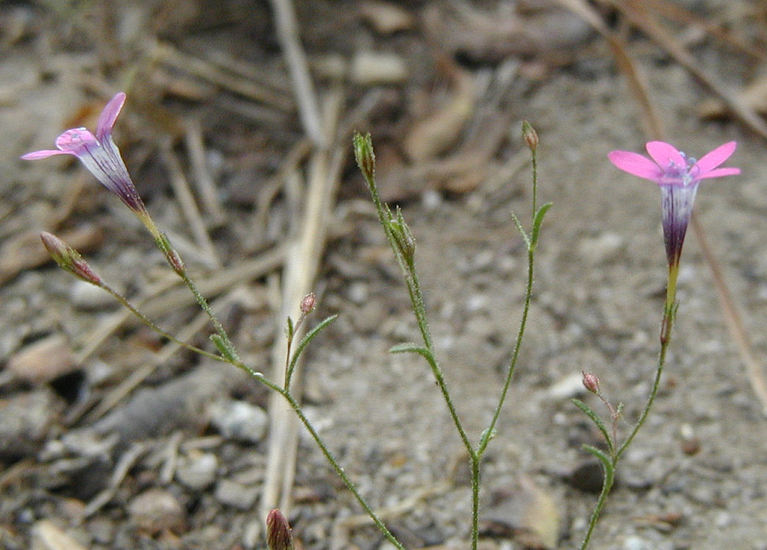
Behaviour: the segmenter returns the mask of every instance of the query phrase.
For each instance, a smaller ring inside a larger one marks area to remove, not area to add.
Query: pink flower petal
[[[721,168],[710,170],[696,177],[696,179],[704,179],[735,175],[739,175],[742,171],[738,168],[730,167],[724,167],[726,168]]]
[[[656,181],[661,177],[662,172],[659,166],[644,156],[633,152],[625,151],[613,151],[608,154],[608,159],[618,168],[626,172],[636,176],[654,181]]]
[[[66,131],[59,136],[55,142],[57,148],[63,152],[73,154],[80,156],[89,147],[98,147],[99,144],[95,136],[88,130],[84,128],[75,128]]]
[[[664,171],[673,165],[682,168],[687,166],[685,159],[677,149],[668,143],[660,141],[651,141],[646,144],[646,150],[652,158]]]
[[[111,134],[113,128],[117,118],[126,100],[126,94],[122,92],[119,92],[110,100],[101,113],[97,125],[96,136],[100,142],[107,136]]]
[[[68,151],[54,150],[39,150],[22,155],[21,158],[25,160],[31,160],[42,159],[57,155],[68,154],[74,154]]]
[[[699,178],[709,177],[706,174],[726,161],[735,151],[737,144],[735,141],[731,141],[720,146],[703,156],[694,166],[698,168]]]

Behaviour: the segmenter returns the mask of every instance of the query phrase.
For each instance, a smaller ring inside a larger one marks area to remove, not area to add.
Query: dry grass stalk
[[[215,226],[222,225],[226,219],[226,214],[218,198],[215,184],[207,166],[202,130],[199,120],[194,117],[186,121],[185,141],[194,177],[193,181],[196,185],[202,203],[206,212],[211,218],[211,223]]]
[[[170,181],[179,204],[193,234],[198,246],[203,250],[213,267],[220,268],[221,262],[214,246],[198,208],[186,177],[178,159],[173,152],[170,140],[162,140],[160,147],[160,156],[169,173]]]

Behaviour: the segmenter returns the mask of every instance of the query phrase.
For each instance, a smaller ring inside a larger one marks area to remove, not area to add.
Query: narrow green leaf
[[[579,399],[574,398],[570,401],[593,421],[603,435],[611,453],[613,452],[613,445],[614,443],[607,428],[602,420],[589,406]]]
[[[529,251],[531,244],[530,239],[520,221],[514,212],[512,210],[511,216],[516,226],[523,238],[525,242],[526,246]]]
[[[397,345],[396,345],[389,349],[389,353],[415,353],[420,355],[426,359],[431,363],[433,360],[431,353],[427,348],[418,345],[414,343],[402,343]]]
[[[487,428],[481,433],[479,448],[484,448],[488,442],[495,438],[497,434],[497,430],[488,428]]]
[[[309,344],[318,333],[337,319],[338,315],[336,314],[326,318],[319,323],[306,334],[296,348],[289,365],[288,372],[291,374],[299,357],[308,344]]]
[[[587,444],[582,445],[583,450],[584,450],[595,456],[602,463],[605,470],[606,475],[610,475],[614,472],[614,467],[611,460],[609,456],[599,449]]]
[[[540,230],[545,215],[552,205],[553,204],[549,202],[541,206],[536,213],[534,217],[533,224],[532,232],[530,240],[534,248],[537,244],[538,238],[539,238]]]
[[[222,355],[226,359],[231,362],[236,362],[237,358],[236,354],[227,344],[219,334],[210,334],[210,339]]]
[[[294,325],[293,321],[291,317],[287,317],[287,336],[288,340],[292,340],[294,333]]]

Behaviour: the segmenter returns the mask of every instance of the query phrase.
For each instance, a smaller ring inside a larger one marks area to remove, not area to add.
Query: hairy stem
[[[678,272],[678,263],[673,263],[669,267],[666,297],[660,333],[660,348],[654,381],[647,401],[637,421],[625,441],[617,449],[611,458],[611,468],[604,467],[604,479],[602,491],[591,515],[587,532],[579,550],[585,550],[589,543],[614,480],[614,474],[620,459],[631,444],[639,431],[646,421],[660,387],[660,382],[665,364],[667,352],[670,342],[677,306],[675,297]]]

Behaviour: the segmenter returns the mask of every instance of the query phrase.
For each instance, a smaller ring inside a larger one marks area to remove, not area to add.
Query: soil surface
[[[406,290],[351,155],[351,129],[371,131],[376,148],[383,198],[400,207],[417,241],[416,258],[440,365],[470,439],[475,443],[490,420],[507,371],[522,311],[528,257],[511,212],[529,227],[532,195],[530,154],[519,134],[522,119],[538,130],[538,201],[554,203],[542,226],[529,321],[511,391],[482,467],[482,549],[578,548],[601,483],[600,467],[580,446],[601,444],[600,435],[570,400],[577,396],[607,418],[608,410],[581,386],[581,369],[598,375],[605,397],[624,406],[617,432],[625,437],[647,398],[655,371],[666,274],[657,186],[614,169],[605,156],[613,148],[642,152],[647,119],[605,39],[556,2],[313,2],[295,1],[301,40],[320,105],[336,98],[338,128],[327,146],[339,168],[328,236],[315,285],[319,305],[308,326],[333,313],[340,317],[310,346],[303,369],[303,400],[309,417],[360,490],[407,548],[468,549],[471,506],[466,454],[427,364],[417,356],[387,353],[390,347],[419,337]],[[78,248],[100,275],[168,331],[212,352],[210,330],[138,220],[73,159],[18,160],[26,152],[50,147],[64,128],[95,125],[100,109],[120,89],[129,95],[114,136],[151,216],[177,247],[249,366],[270,373],[272,344],[284,337],[279,288],[284,247],[302,219],[311,153],[269,2],[152,0],[139,3],[13,2],[0,7],[0,109],[2,178],[0,292],[0,547],[7,549],[265,548],[260,503],[268,446],[268,391],[235,368],[183,351],[135,321],[109,296],[50,263],[37,235],[50,230]],[[618,479],[590,547],[596,550],[767,549],[767,421],[722,309],[710,264],[692,230],[685,245],[678,289],[678,318],[658,398],[646,424],[619,466]],[[728,165],[742,168],[742,176],[702,182],[695,210],[762,369],[767,319],[767,195],[761,177],[765,140],[724,110],[709,117],[716,96],[658,44],[628,24],[624,14],[597,1],[591,8],[622,41],[639,71],[670,142],[697,158],[725,141],[739,142]],[[648,2],[649,10],[710,77],[739,92],[761,81],[767,12],[758,2],[678,2]],[[306,433],[301,433],[289,515],[296,537],[305,549],[392,549],[369,523],[355,521],[361,510]],[[663,5],[691,10],[678,20]]]

